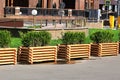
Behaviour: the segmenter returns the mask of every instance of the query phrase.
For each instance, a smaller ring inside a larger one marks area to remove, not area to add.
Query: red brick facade
[[[0,0],[0,17],[3,17],[4,15],[4,10],[5,4],[5,0]]]
[[[56,8],[59,8],[59,5],[61,1],[66,1],[67,4],[67,1],[69,1],[70,4],[69,4],[65,5],[68,6],[69,5],[70,7],[74,5],[70,5],[73,3],[75,4],[73,8],[74,9],[80,10],[84,10],[86,6],[85,3],[87,1],[88,1],[90,5],[89,6],[91,5],[91,1],[92,1],[93,7],[92,9],[99,9],[99,0],[46,0],[42,0],[42,8],[52,8],[53,3],[56,3]],[[15,3],[17,2],[17,5],[20,5],[19,2],[21,2],[21,4],[22,6],[19,7],[25,7],[24,5],[27,5],[25,4],[27,3],[22,3],[21,1],[23,0],[0,0],[0,16],[3,16],[4,14],[4,10],[5,6],[16,7]],[[27,6],[30,7],[36,7],[36,6],[38,2],[38,0],[24,0],[24,2],[27,1],[28,2]],[[67,8],[65,9],[70,9],[68,8]],[[23,6],[22,4],[24,4]]]
[[[38,0],[29,0],[29,7],[36,7],[36,6],[38,2]]]

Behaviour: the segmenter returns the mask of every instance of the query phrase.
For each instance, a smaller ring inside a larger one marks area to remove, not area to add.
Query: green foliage
[[[62,44],[62,43],[61,39],[54,39],[56,40],[51,40],[49,44],[49,45],[54,46],[59,45],[57,44]]]
[[[0,46],[1,48],[5,48],[9,47],[9,46],[11,42],[11,35],[9,31],[5,30],[1,30],[0,33]]]
[[[22,46],[21,38],[12,37],[10,47],[14,48],[18,48],[18,47]]]
[[[118,35],[119,41],[120,43],[120,29]]]
[[[102,31],[98,31],[90,35],[90,39],[95,43],[106,43],[113,42],[113,39],[114,35],[111,31],[103,30]]]
[[[36,31],[32,31],[25,33],[25,34],[21,32],[20,33],[21,39],[22,37],[22,42],[23,46],[28,47],[32,47],[43,46],[48,45],[51,39],[51,34],[45,31],[35,32]]]
[[[63,45],[64,44],[80,44],[84,42],[85,38],[85,33],[81,32],[68,32],[64,33],[64,34],[62,38]]]

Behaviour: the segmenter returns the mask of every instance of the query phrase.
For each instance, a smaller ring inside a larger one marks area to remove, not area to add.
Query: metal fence
[[[19,15],[33,15],[31,13],[33,9],[36,9],[38,13],[37,14],[37,15],[41,15],[46,16],[46,15],[53,16],[59,16],[58,13],[60,9],[56,9],[42,8],[30,8],[24,7],[20,7],[20,12],[21,14]],[[5,7],[4,9],[5,15],[15,15],[15,7]],[[72,16],[85,16],[86,11],[82,10],[78,10],[72,9]],[[64,16],[68,16],[68,9],[63,9],[64,11]]]
[[[28,16],[33,14],[31,13],[33,9],[37,10],[37,16],[61,16],[57,13],[61,10],[60,9],[56,9],[52,8],[54,9],[46,8],[33,8],[23,7],[18,8],[20,9],[19,12],[20,10],[20,15],[24,15]],[[98,13],[98,10],[96,9],[97,10],[93,9],[84,10],[80,10],[70,9],[72,10],[72,14],[71,12],[72,16],[80,16],[85,17],[90,20],[92,20],[90,19],[94,20],[92,19],[97,20],[99,15]],[[16,7],[6,7],[5,6],[4,11],[5,16],[8,15],[15,15],[16,9]],[[117,12],[111,13],[105,13],[101,12],[101,15],[103,15],[99,18],[104,19],[106,19],[107,14],[109,16],[110,15],[114,15],[116,17],[117,16]],[[64,16],[68,16],[69,12],[69,9],[63,9],[64,13]]]

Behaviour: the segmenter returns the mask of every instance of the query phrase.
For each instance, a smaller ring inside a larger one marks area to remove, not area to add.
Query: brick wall
[[[5,4],[5,0],[0,0],[0,18],[3,17],[4,17],[4,10]]]
[[[99,9],[99,0],[94,0],[94,9]]]
[[[94,28],[99,29],[103,29],[103,21],[98,21],[100,22],[86,22],[86,27],[89,28]]]
[[[51,32],[52,38],[53,39],[61,39],[62,38],[62,34],[66,33],[64,32],[70,32],[68,31],[73,32],[85,32],[86,37],[88,34],[88,28],[79,28],[73,29],[75,28],[71,29],[63,29],[65,30],[61,29],[49,29],[45,30],[49,32],[50,34]],[[43,30],[44,30],[44,29],[43,28]]]
[[[29,0],[29,7],[36,7],[36,6],[38,2],[38,0]]]

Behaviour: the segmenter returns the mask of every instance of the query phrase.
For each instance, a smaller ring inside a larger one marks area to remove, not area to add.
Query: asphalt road
[[[97,57],[93,57],[89,60],[81,60],[75,62],[77,63],[73,64],[41,64],[25,65],[20,64],[14,65],[6,65],[0,66],[0,80],[120,80],[120,55],[118,56],[102,57],[101,58]]]

